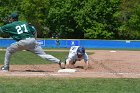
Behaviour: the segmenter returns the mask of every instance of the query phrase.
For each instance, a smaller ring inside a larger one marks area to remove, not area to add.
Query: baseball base
[[[70,73],[77,72],[77,70],[75,69],[62,69],[58,70],[59,73],[63,72],[64,73],[65,72]]]

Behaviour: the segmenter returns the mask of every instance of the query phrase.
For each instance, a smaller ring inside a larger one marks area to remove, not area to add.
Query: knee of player
[[[10,47],[9,46],[6,50],[7,52],[12,53],[16,52],[16,50]]]

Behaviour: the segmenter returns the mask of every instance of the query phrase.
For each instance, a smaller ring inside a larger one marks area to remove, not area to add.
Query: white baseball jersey
[[[81,58],[78,58],[77,53],[77,49],[81,46],[72,46],[69,51],[68,59],[69,59],[74,62],[77,61],[81,61],[83,58],[85,62],[88,61],[88,56],[86,52]]]

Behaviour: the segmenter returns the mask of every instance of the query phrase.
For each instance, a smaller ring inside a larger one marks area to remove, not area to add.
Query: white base
[[[115,51],[109,51],[112,52],[117,52]]]
[[[57,71],[60,72],[66,72],[70,73],[77,72],[77,70],[75,69],[61,69]]]

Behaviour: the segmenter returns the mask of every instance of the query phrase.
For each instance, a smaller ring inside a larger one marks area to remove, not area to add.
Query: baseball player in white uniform
[[[64,68],[74,68],[74,64],[78,61],[81,61],[83,58],[85,63],[84,69],[87,69],[89,66],[88,56],[86,52],[85,53],[85,48],[80,46],[72,46],[69,51],[68,57],[67,58],[65,62],[66,63],[66,67]]]

